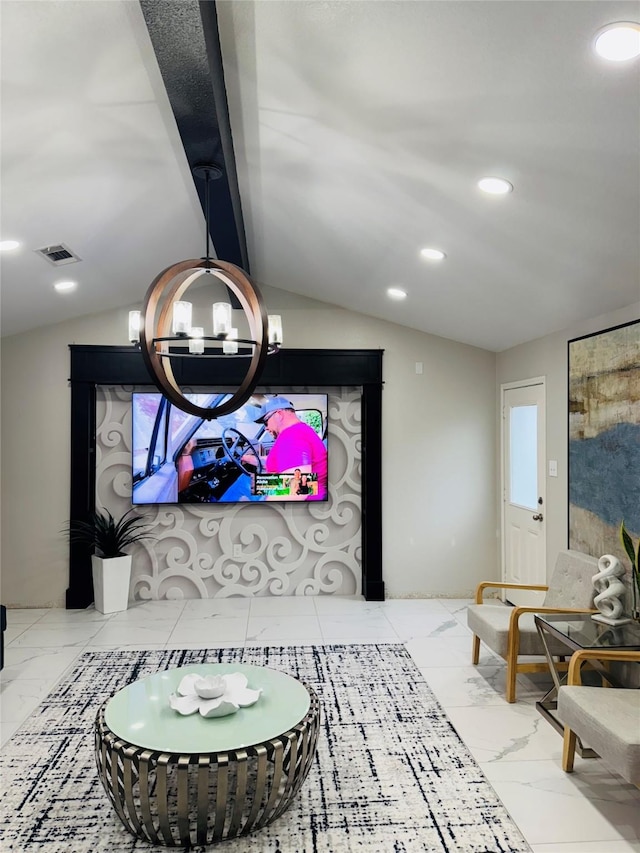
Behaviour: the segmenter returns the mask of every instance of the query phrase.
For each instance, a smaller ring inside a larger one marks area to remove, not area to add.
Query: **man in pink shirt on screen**
[[[265,469],[267,473],[293,473],[296,468],[307,474],[312,473],[317,476],[318,486],[318,495],[309,495],[310,499],[322,499],[326,498],[327,480],[327,450],[322,440],[313,428],[299,419],[291,402],[282,396],[276,396],[266,400],[256,421],[265,425],[266,430],[274,437],[275,441],[266,458]]]

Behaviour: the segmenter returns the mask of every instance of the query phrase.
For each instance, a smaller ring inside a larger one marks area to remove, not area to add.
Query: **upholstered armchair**
[[[640,651],[628,651],[617,649],[588,649],[575,652],[570,661],[567,684],[560,687],[558,693],[558,715],[565,726],[562,765],[566,772],[573,772],[577,736],[586,742],[614,770],[631,783],[640,786],[640,689],[630,688],[584,686],[581,682],[581,667],[585,661],[596,660],[605,664],[612,661],[640,663]]]
[[[575,551],[561,551],[558,555],[554,572],[548,585],[526,585],[495,582],[484,582],[479,584],[476,591],[475,604],[469,606],[467,612],[467,623],[473,634],[472,663],[478,665],[481,640],[494,652],[507,661],[506,701],[510,703],[516,702],[516,679],[518,673],[543,672],[549,669],[534,621],[534,613],[592,613],[594,592],[592,578],[598,571],[597,559]],[[546,591],[543,605],[524,607],[520,606],[512,607],[499,602],[490,603],[484,600],[484,591],[490,588]],[[549,649],[551,654],[563,659],[569,650],[561,644],[549,637]],[[519,656],[541,656],[540,662],[519,662]]]

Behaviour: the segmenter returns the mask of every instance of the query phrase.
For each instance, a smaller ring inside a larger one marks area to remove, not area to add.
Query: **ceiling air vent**
[[[54,266],[59,266],[77,262],[82,259],[72,252],[63,244],[59,244],[42,248],[35,252],[39,254]]]

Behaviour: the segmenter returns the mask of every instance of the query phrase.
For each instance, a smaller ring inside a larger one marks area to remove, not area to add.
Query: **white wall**
[[[110,343],[107,328],[103,329],[100,316],[44,328],[35,333],[4,338],[1,343],[1,377],[2,399],[1,424],[1,520],[2,540],[0,572],[0,596],[6,605],[27,606],[63,606],[68,579],[67,545],[61,530],[69,514],[69,462],[70,436],[69,343]]]
[[[498,576],[496,527],[495,354],[349,312],[269,288],[263,288],[269,310],[282,312],[285,329],[285,344],[292,347],[383,348],[383,571],[388,595],[467,595],[479,580]],[[2,602],[11,606],[63,606],[68,577],[66,542],[60,532],[69,514],[69,344],[126,344],[126,309],[76,320],[2,340]],[[415,374],[415,362],[423,362],[424,374]]]
[[[626,308],[600,316],[547,336],[497,354],[498,406],[499,402],[499,388],[501,384],[541,376],[546,376],[546,445],[547,459],[558,460],[558,477],[547,477],[547,503],[545,515],[547,526],[547,569],[548,575],[553,569],[558,551],[566,548],[568,540],[568,402],[568,340],[638,319],[640,315],[640,301]]]

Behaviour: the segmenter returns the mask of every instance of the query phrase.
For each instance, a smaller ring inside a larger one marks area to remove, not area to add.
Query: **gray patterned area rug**
[[[157,848],[128,834],[115,815],[97,776],[93,748],[93,724],[97,708],[103,700],[128,683],[162,669],[204,662],[240,662],[277,668],[310,683],[322,701],[322,725],[315,762],[298,797],[283,816],[257,833],[215,845],[224,853],[247,851],[294,853],[419,853],[519,853],[529,848],[402,645],[329,645],[314,646],[175,651],[109,651],[83,654],[76,665],[7,744],[0,758],[2,822],[0,826],[0,848],[4,851],[44,851],[48,853],[124,853]]]

